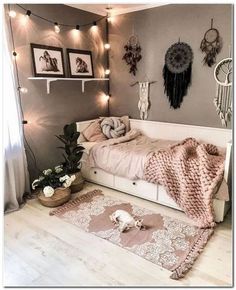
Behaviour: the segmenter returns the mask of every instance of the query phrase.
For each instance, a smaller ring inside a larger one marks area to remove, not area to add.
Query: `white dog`
[[[146,228],[142,225],[143,219],[141,219],[135,220],[127,211],[121,210],[116,210],[111,216],[110,214],[110,219],[114,224],[119,226],[119,230],[122,232],[123,232],[130,229],[130,228],[135,227],[141,230],[143,230]]]

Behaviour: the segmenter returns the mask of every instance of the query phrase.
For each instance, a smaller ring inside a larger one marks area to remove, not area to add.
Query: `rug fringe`
[[[83,200],[92,197],[97,194],[101,194],[103,192],[100,190],[94,190],[92,191],[87,193],[70,201],[59,207],[55,209],[50,211],[49,214],[50,216],[58,214],[60,214],[81,202]]]
[[[187,272],[192,268],[194,262],[203,250],[205,246],[212,234],[213,234],[214,230],[215,229],[211,228],[209,229],[203,229],[201,234],[199,238],[194,245],[183,262],[182,261],[181,265],[176,268],[172,273],[170,277],[172,279],[177,280],[184,277]]]

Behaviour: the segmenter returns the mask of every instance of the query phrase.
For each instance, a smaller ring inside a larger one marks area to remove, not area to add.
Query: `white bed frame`
[[[227,184],[231,174],[230,163],[232,142],[231,144],[232,135],[232,131],[228,129],[224,129],[198,126],[187,125],[171,123],[167,123],[152,121],[130,119],[130,125],[131,129],[135,128],[139,129],[147,136],[153,138],[179,141],[190,136],[200,141],[208,142],[221,147],[226,148],[226,155],[224,177]],[[86,180],[112,188],[126,193],[150,200],[157,203],[171,207],[175,209],[181,210],[178,206],[167,194],[164,188],[161,186],[150,183],[143,180],[131,180],[108,173],[101,169],[89,167],[85,161],[82,165],[82,174],[85,179]],[[213,201],[215,217],[215,222],[222,222],[230,206],[230,201],[226,201],[215,199]],[[77,131],[82,132],[93,120],[77,122]]]

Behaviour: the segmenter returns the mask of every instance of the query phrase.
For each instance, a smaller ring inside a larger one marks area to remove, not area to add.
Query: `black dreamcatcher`
[[[180,108],[183,98],[187,93],[187,89],[191,82],[191,78],[192,64],[193,55],[191,47],[186,43],[179,41],[171,46],[167,51],[165,57],[165,64],[163,69],[164,87],[164,91],[168,97],[171,106],[175,109]]]
[[[141,53],[141,47],[138,40],[138,37],[134,35],[132,35],[129,39],[127,43],[124,47],[125,51],[126,51],[122,59],[123,59],[126,61],[127,65],[130,65],[130,69],[129,72],[133,74],[135,77],[137,69],[137,64],[141,59],[142,58]]]
[[[221,41],[220,37],[219,32],[216,28],[213,28],[213,19],[211,19],[211,28],[207,30],[202,41],[201,42],[200,48],[202,52],[206,54],[203,60],[204,64],[206,64],[210,67],[214,64],[216,63],[216,57],[219,52],[220,52],[221,48]]]

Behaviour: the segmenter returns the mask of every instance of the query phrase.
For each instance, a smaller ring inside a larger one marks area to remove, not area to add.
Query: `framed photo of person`
[[[49,46],[31,43],[31,49],[33,62],[33,66],[34,76],[37,77],[65,77],[65,73],[63,55],[63,49],[59,47]]]
[[[94,78],[93,64],[92,59],[92,53],[93,52],[84,50],[70,49],[68,47],[67,52],[68,61],[69,69],[69,77],[74,78]]]

